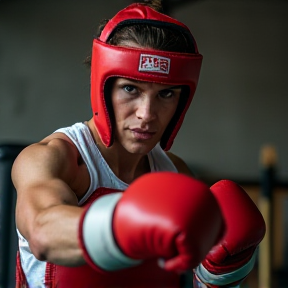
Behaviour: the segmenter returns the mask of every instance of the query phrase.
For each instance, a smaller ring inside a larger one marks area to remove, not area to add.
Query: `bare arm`
[[[81,251],[78,245],[78,225],[80,216],[82,212],[82,208],[77,207],[78,200],[72,189],[78,170],[77,158],[78,154],[76,148],[66,141],[59,139],[53,139],[47,142],[35,144],[28,147],[20,153],[15,162],[12,169],[12,179],[17,192],[16,217],[17,227],[22,235],[26,238],[29,243],[30,249],[37,259],[43,260],[62,265],[71,266],[82,264],[84,263]]]

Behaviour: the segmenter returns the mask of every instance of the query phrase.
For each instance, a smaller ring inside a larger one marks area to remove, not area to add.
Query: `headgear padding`
[[[91,70],[91,100],[94,123],[101,139],[104,145],[108,147],[113,144],[113,113],[111,105],[110,95],[106,95],[105,88],[108,79],[112,77],[119,77],[128,78],[140,81],[147,81],[171,85],[183,85],[178,106],[175,113],[163,134],[160,143],[161,147],[165,150],[169,150],[173,143],[175,137],[180,128],[187,110],[194,95],[197,85],[203,56],[199,54],[196,43],[189,29],[182,23],[170,17],[158,12],[147,6],[139,4],[133,4],[119,12],[107,23],[98,39],[94,39],[92,51]],[[186,36],[188,40],[194,48],[194,53],[169,52],[165,51],[141,48],[124,47],[112,45],[107,43],[117,28],[126,26],[132,24],[147,24],[153,26],[164,28],[170,28],[180,32]]]

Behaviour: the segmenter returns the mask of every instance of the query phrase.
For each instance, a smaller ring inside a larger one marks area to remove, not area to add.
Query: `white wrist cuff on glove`
[[[114,193],[112,194],[104,195],[92,204],[86,213],[83,223],[83,227],[82,229],[84,245],[89,255],[97,266],[104,270],[111,271],[122,269],[140,264],[143,261],[132,259],[124,255],[115,242],[112,229],[112,220],[115,207],[122,195],[122,193]]]
[[[256,258],[257,250],[256,248],[253,255],[249,261],[243,266],[235,271],[224,274],[213,274],[211,273],[201,264],[197,267],[195,272],[196,274],[203,283],[206,283],[214,285],[219,285],[221,286],[230,284],[240,280],[247,276],[250,273],[254,266]]]

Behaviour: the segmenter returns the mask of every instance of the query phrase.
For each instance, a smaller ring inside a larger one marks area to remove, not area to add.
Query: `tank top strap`
[[[151,169],[151,172],[156,171],[165,171],[178,172],[177,168],[176,167],[168,156],[165,152],[161,147],[159,143],[148,153],[148,157]]]

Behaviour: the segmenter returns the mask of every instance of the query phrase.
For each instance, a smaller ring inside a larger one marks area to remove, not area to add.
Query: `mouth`
[[[130,130],[135,138],[138,140],[148,140],[152,138],[156,133],[157,132],[142,129],[138,128],[135,128]]]

